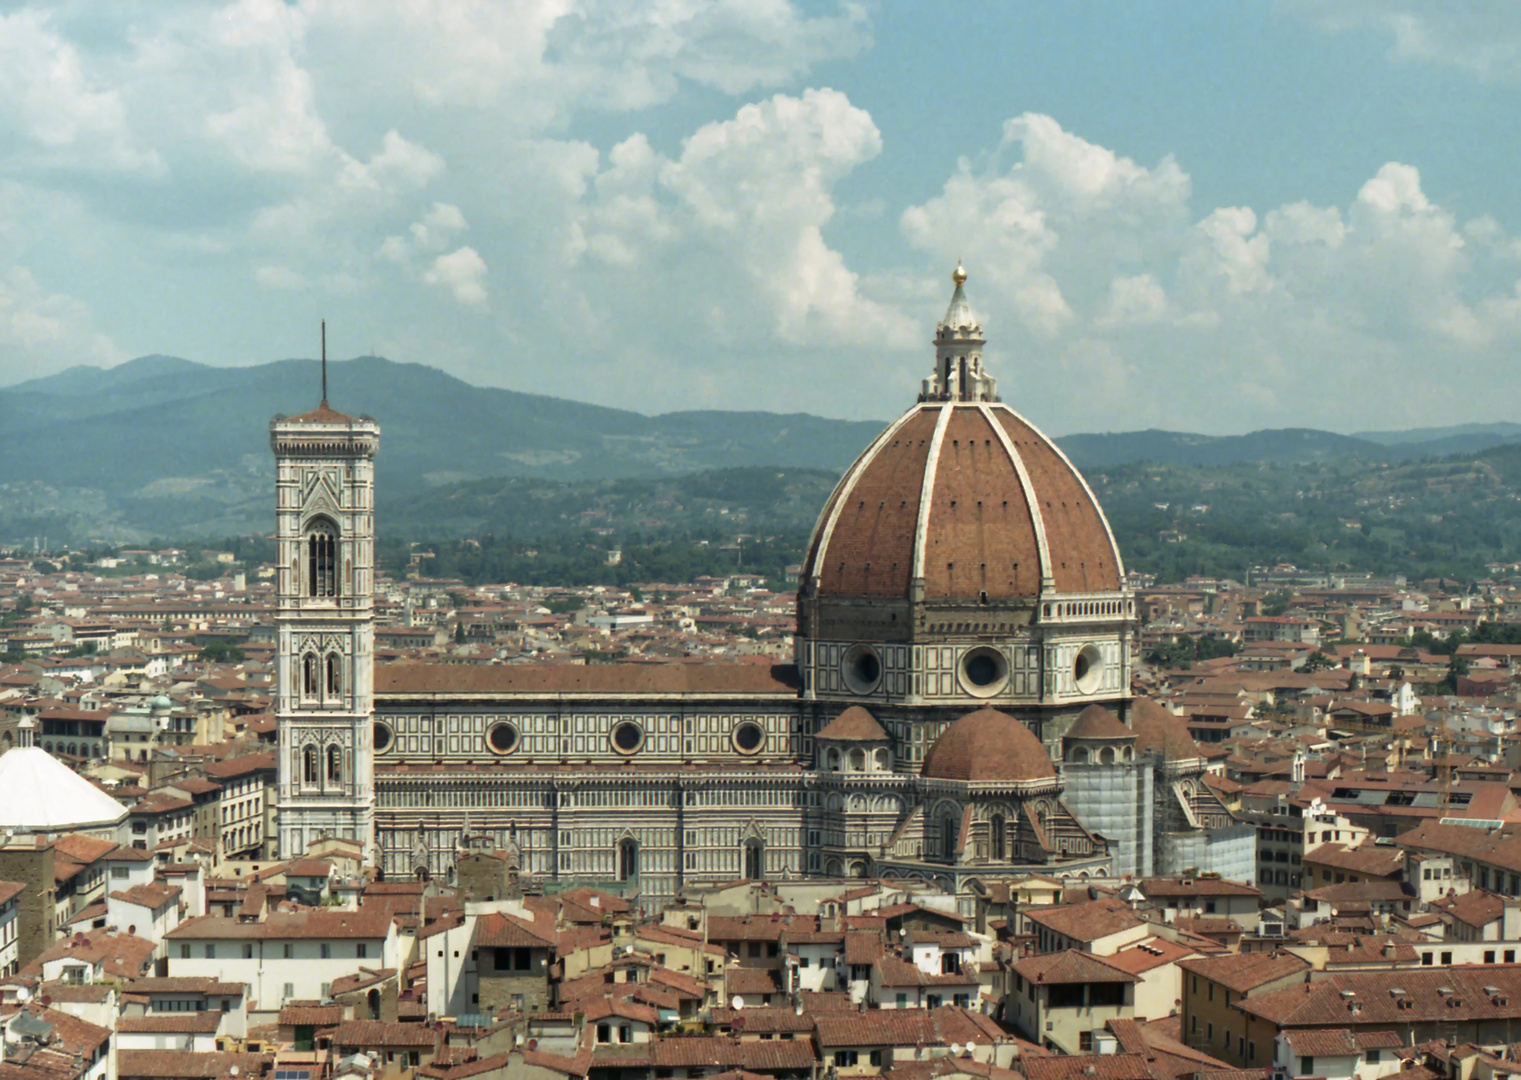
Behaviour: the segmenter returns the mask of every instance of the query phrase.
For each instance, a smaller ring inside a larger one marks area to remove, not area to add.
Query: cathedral
[[[934,336],[935,366],[913,405],[859,454],[822,509],[802,568],[793,665],[655,664],[374,665],[372,604],[375,420],[345,416],[327,405],[271,424],[277,466],[279,829],[281,855],[297,854],[323,835],[360,840],[386,875],[451,878],[461,852],[484,844],[500,849],[525,886],[615,888],[656,907],[686,886],[745,878],[890,877],[933,882],[970,904],[991,884],[1033,873],[1089,877],[1196,869],[1235,869],[1245,834],[1201,778],[1206,766],[1180,722],[1157,708],[1138,724],[1129,692],[1135,609],[1114,537],[1086,481],[1055,444],[999,399],[958,265],[950,305]]]

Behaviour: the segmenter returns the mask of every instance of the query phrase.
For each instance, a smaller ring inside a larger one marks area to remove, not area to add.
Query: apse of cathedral
[[[932,881],[970,905],[993,884],[1037,873],[1063,878],[1202,871],[1252,878],[1254,839],[1202,781],[1207,765],[1180,719],[1129,693],[1136,612],[1114,536],[1088,484],[1058,447],[999,398],[958,265],[951,302],[934,335],[934,368],[910,408],[866,447],[832,491],[812,534],[798,590],[794,664],[374,665],[372,604],[375,420],[348,418],[327,405],[271,424],[277,471],[280,852],[294,854],[325,834],[361,840],[386,876],[454,878],[458,860],[494,850],[524,891],[595,885],[659,906],[684,888],[745,878],[884,877]]]

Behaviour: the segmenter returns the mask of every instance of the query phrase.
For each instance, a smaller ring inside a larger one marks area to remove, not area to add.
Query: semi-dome
[[[106,829],[119,825],[127,816],[127,808],[71,770],[41,748],[26,746],[12,749],[0,756],[0,830],[47,834]]]
[[[1151,698],[1140,697],[1131,701],[1129,713],[1131,726],[1137,738],[1138,752],[1161,751],[1165,760],[1172,761],[1193,759],[1201,756],[1201,750],[1189,731],[1185,721]]]
[[[1128,728],[1109,710],[1098,704],[1091,704],[1083,710],[1065,734],[1068,739],[1108,740],[1129,739],[1135,738],[1135,733]]]
[[[872,714],[862,706],[851,706],[845,710],[819,732],[816,738],[823,740],[844,741],[887,741],[890,737]]]
[[[947,727],[929,748],[922,765],[921,775],[928,778],[973,782],[1021,782],[1056,778],[1056,768],[1040,740],[1016,718],[993,708],[983,708],[962,717]]]
[[[1020,415],[997,399],[994,380],[981,367],[982,334],[962,291],[965,275],[958,265],[952,302],[936,333],[937,371],[925,384],[918,403],[884,431],[843,475],[817,522],[803,568],[803,589],[815,596],[987,602],[1060,593],[1091,594],[1121,590],[1124,570],[1111,530],[1086,481],[1057,446]]]

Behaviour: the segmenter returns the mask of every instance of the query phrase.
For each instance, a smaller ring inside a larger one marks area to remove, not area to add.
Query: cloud
[[[485,284],[487,265],[478,253],[471,247],[463,247],[453,252],[436,257],[423,275],[423,282],[447,289],[458,303],[467,306],[480,306],[486,304],[487,294]]]
[[[1332,32],[1371,28],[1392,38],[1392,56],[1402,60],[1422,61],[1457,67],[1486,80],[1512,80],[1521,75],[1521,8],[1510,0],[1282,0],[1284,8]]]
[[[1052,340],[1111,302],[1112,279],[1150,254],[1177,245],[1191,187],[1187,176],[1170,157],[1151,169],[1065,131],[1049,116],[1025,114],[1005,123],[1003,142],[995,152],[976,159],[963,158],[939,196],[903,212],[900,225],[910,244],[947,265],[960,255],[973,266],[989,291],[1012,298],[1011,313],[1023,329],[1039,339]],[[1002,154],[1017,147],[1021,159],[1004,168]]]
[[[731,119],[703,125],[684,141],[680,156],[671,160],[653,150],[645,136],[637,135],[616,146],[592,182],[583,215],[574,225],[573,254],[609,280],[616,278],[643,292],[653,266],[667,271],[678,285],[689,313],[708,338],[729,343],[749,337],[801,346],[836,344],[900,346],[914,336],[914,326],[902,313],[865,295],[859,277],[824,239],[823,230],[835,213],[833,186],[881,151],[881,136],[870,116],[837,91],[824,89],[774,97],[742,108]]]
[[[319,3],[307,0],[312,38],[321,45],[313,64],[355,79],[365,97],[390,101],[401,95],[436,106],[482,109],[511,106],[498,120],[524,131],[549,128],[580,108],[619,111],[647,108],[671,100],[684,80],[736,95],[793,81],[824,60],[855,55],[870,43],[868,19],[861,4],[845,3],[832,12],[806,13],[791,0],[521,0],[509,4],[486,0],[426,0],[390,6],[359,0]]]
[[[0,383],[16,381],[59,366],[60,358],[72,363],[114,364],[126,357],[108,336],[99,332],[87,306],[71,296],[50,292],[37,281],[30,270],[21,266],[12,266],[0,272]]]
[[[156,153],[139,147],[132,133],[121,94],[92,72],[80,50],[55,31],[47,14],[26,7],[9,15],[0,15],[0,134],[17,141],[12,150],[0,156],[25,169],[72,167],[92,171],[162,173],[165,165]]]
[[[1188,175],[1170,157],[1149,168],[1061,129],[1050,117],[1026,115],[1010,120],[998,148],[961,161],[938,195],[903,212],[900,223],[908,243],[944,264],[962,250],[972,276],[969,291],[989,336],[990,365],[1011,393],[1057,429],[1122,428],[1160,421],[1176,427],[1230,432],[1276,422],[1355,427],[1344,403],[1365,398],[1376,386],[1399,385],[1403,392],[1380,401],[1381,422],[1430,421],[1433,408],[1459,408],[1460,393],[1448,377],[1455,367],[1471,378],[1501,377],[1521,330],[1520,248],[1489,215],[1464,224],[1428,195],[1416,167],[1396,161],[1381,166],[1340,208],[1296,201],[1260,212],[1246,205],[1194,210]]]

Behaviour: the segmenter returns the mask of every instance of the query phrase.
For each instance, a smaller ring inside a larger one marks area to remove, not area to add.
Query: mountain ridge
[[[268,530],[272,464],[266,436],[269,419],[315,405],[319,392],[315,360],[287,359],[239,367],[218,367],[153,353],[107,369],[82,366],[0,388],[0,461],[0,543],[37,534],[140,538],[196,528],[224,534]],[[477,386],[428,365],[362,357],[330,363],[331,400],[342,411],[379,417],[384,433],[376,473],[381,507],[430,504],[426,494],[441,487],[522,478],[565,483],[669,478],[708,470],[765,467],[820,470],[837,475],[881,432],[886,421],[849,421],[796,412],[689,410],[650,415],[540,394]],[[1521,424],[1487,424],[1352,436],[1309,429],[1272,429],[1223,437],[1161,430],[1072,434],[1056,439],[1080,469],[1093,470],[1145,463],[1203,468],[1239,463],[1394,462],[1443,457],[1521,441]]]

